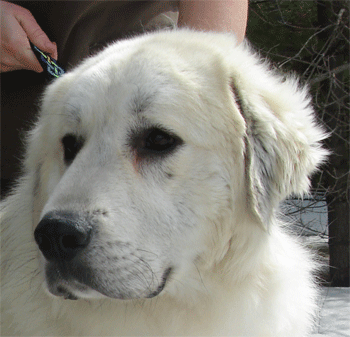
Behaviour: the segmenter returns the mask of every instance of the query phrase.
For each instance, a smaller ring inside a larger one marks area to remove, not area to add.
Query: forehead
[[[117,71],[112,71],[111,65],[98,64],[81,72],[75,72],[68,74],[60,79],[50,87],[44,96],[44,102],[42,110],[42,121],[55,126],[59,129],[64,129],[60,132],[71,132],[75,130],[92,130],[105,125],[120,125],[124,119],[144,112],[150,108],[151,102],[155,102],[158,96],[157,93],[159,85],[154,85],[158,81],[153,77],[154,84],[150,86],[145,85],[144,80],[140,80],[142,71],[135,69],[127,75],[122,68]]]
[[[185,101],[197,96],[196,92],[200,91],[200,86],[184,77],[170,64],[165,59],[158,62],[155,57],[151,58],[145,53],[140,52],[124,59],[110,57],[100,58],[94,63],[82,70],[78,69],[70,74],[59,83],[50,94],[49,110],[52,106],[52,101],[56,101],[62,116],[71,121],[90,121],[96,125],[102,123],[110,122],[114,123],[116,119],[120,119],[133,116],[151,116],[153,111],[157,111],[158,118],[169,117],[170,112],[175,108],[186,105]]]
[[[223,88],[228,83],[227,79],[221,76],[220,63],[211,53],[201,55],[189,52],[190,48],[180,49],[170,42],[165,44],[143,42],[138,40],[125,47],[118,44],[110,47],[100,54],[88,60],[72,72],[67,74],[58,80],[49,91],[46,105],[50,114],[60,115],[60,123],[76,125],[79,121],[79,126],[84,129],[91,130],[99,126],[110,125],[121,130],[128,123],[138,118],[148,119],[149,123],[161,124],[176,131],[189,133],[188,137],[194,138],[197,131],[203,135],[216,126],[227,128],[231,122],[226,120],[233,117],[227,113],[230,107],[226,106],[228,89]],[[56,109],[51,108],[56,105]]]

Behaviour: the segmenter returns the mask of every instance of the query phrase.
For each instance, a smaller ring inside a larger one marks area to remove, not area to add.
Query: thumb
[[[30,12],[23,13],[17,13],[16,18],[26,33],[28,38],[32,43],[55,59],[57,59],[57,48],[56,44],[51,42],[45,33],[40,27]]]

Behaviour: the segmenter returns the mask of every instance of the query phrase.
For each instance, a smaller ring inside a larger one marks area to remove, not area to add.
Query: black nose
[[[83,218],[76,214],[64,212],[50,212],[42,218],[34,232],[35,239],[40,249],[47,260],[71,260],[89,244],[91,236],[91,227]]]

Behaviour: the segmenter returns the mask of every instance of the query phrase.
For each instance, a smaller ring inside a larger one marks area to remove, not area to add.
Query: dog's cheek
[[[183,247],[181,254],[187,257],[182,262],[191,261],[197,261],[199,257],[201,261],[205,256],[207,261],[212,260],[212,250],[222,246],[225,239],[231,235],[226,233],[231,230],[224,219],[229,218],[230,189],[224,178],[219,174],[214,175],[207,175],[205,180],[193,178],[184,184],[182,201],[177,204],[178,212],[178,217],[183,221],[182,225],[184,229],[179,232],[177,242],[181,242]]]

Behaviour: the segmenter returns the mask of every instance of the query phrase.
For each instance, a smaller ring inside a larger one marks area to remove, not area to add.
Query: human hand
[[[17,5],[3,1],[0,1],[1,11],[1,36],[0,45],[1,55],[0,72],[3,72],[22,69],[32,70],[38,72],[42,72],[43,70],[31,49],[29,42],[30,41],[39,48],[49,54],[52,58],[57,59],[57,48],[56,43],[52,43],[47,36],[42,30],[30,12],[26,9]]]

